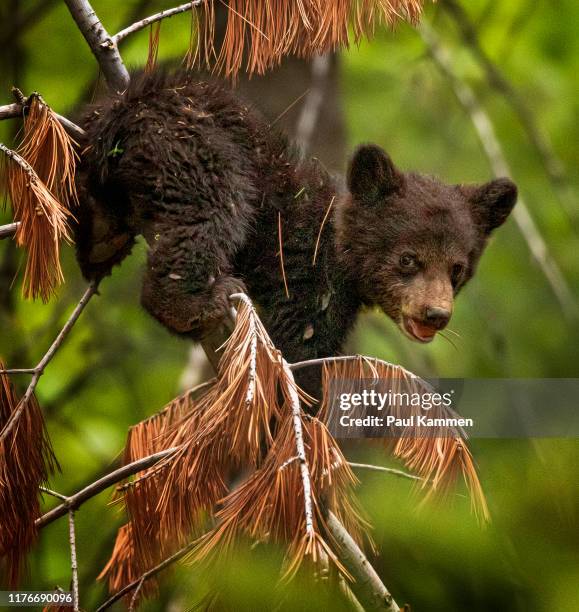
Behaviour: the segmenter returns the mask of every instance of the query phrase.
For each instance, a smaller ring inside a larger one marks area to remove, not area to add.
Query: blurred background
[[[385,316],[373,311],[362,316],[349,344],[349,351],[380,357],[404,366],[422,377],[577,377],[579,373],[579,145],[579,6],[574,0],[440,1],[425,11],[426,38],[408,25],[380,30],[372,41],[311,63],[292,59],[270,75],[241,80],[238,86],[267,115],[297,137],[304,147],[337,172],[344,172],[349,153],[358,142],[373,141],[384,147],[400,167],[437,175],[447,182],[487,181],[492,175],[492,164],[478,138],[471,114],[456,96],[453,86],[466,87],[478,103],[500,146],[535,226],[524,235],[514,217],[499,231],[482,259],[478,273],[459,297],[451,327],[457,334],[422,347],[407,340]],[[579,611],[579,444],[577,440],[539,440],[473,440],[471,444],[494,519],[485,529],[478,526],[463,495],[420,507],[408,481],[385,474],[361,472],[358,494],[370,520],[380,554],[371,560],[400,605],[408,601],[416,612],[444,610]],[[107,280],[40,382],[38,393],[62,472],[51,483],[53,489],[69,494],[112,468],[122,449],[128,427],[162,408],[201,367],[195,359],[192,373],[190,345],[169,335],[140,309],[139,300],[143,245]],[[40,93],[57,112],[71,116],[98,91],[96,64],[64,5],[54,0],[1,0],[0,13],[0,105],[12,102],[10,86]],[[340,609],[343,604],[314,585],[297,580],[281,596],[277,582],[281,552],[262,546],[250,552],[244,548],[216,571],[184,565],[164,575],[159,596],[144,607],[151,610],[187,610],[215,587],[221,592],[220,607],[237,610],[274,609]],[[64,250],[66,284],[49,304],[24,302],[20,296],[22,256],[8,239],[0,242],[0,356],[12,367],[30,367],[41,357],[85,288],[70,247]],[[84,505],[76,515],[81,601],[90,610],[106,598],[106,586],[95,581],[110,553],[122,512],[109,504],[110,490]],[[31,558],[27,589],[67,587],[71,575],[65,520],[46,527]],[[115,32],[139,18],[175,4],[165,1],[94,0],[93,5],[109,32]],[[191,20],[187,14],[162,22],[158,59],[180,62],[188,47]],[[148,29],[124,42],[120,50],[129,66],[142,66],[147,60]],[[395,465],[381,450],[361,444],[347,452],[352,459],[383,465]],[[0,141],[12,146],[20,122],[0,121]],[[432,55],[432,43],[436,57],[448,57],[455,80],[450,80]],[[11,221],[10,209],[0,213],[0,224]],[[543,253],[541,262],[532,255],[531,248]]]

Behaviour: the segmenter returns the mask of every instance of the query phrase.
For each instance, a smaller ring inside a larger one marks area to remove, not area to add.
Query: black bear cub
[[[490,234],[506,220],[516,201],[517,187],[505,177],[479,186],[446,185],[431,177],[400,171],[382,149],[372,144],[359,147],[350,163],[346,185],[330,175],[316,160],[302,160],[287,139],[227,89],[215,83],[197,82],[184,74],[137,76],[126,93],[108,98],[88,111],[82,125],[87,131],[78,178],[81,206],[76,231],[78,258],[83,274],[90,279],[104,276],[129,253],[137,235],[142,234],[150,247],[143,281],[142,304],[160,322],[176,334],[198,340],[220,323],[229,310],[228,294],[243,289],[252,297],[272,338],[290,362],[338,354],[361,306],[379,306],[413,341],[428,342],[447,325],[452,313],[454,296],[472,276]]]

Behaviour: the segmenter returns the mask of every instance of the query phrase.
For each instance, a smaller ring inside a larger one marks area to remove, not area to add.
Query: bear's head
[[[516,201],[518,188],[509,179],[501,178],[478,186],[446,185],[431,177],[413,173],[404,173],[397,169],[387,154],[378,146],[366,145],[359,148],[352,159],[348,173],[349,194],[338,211],[337,223],[339,248],[363,302],[369,305],[377,305],[396,322],[405,335],[419,342],[430,342],[449,322],[453,309],[454,297],[472,276],[490,234],[506,220]]]

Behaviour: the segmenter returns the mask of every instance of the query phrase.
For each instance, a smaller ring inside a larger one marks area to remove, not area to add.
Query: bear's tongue
[[[422,340],[429,340],[433,338],[436,333],[436,330],[429,326],[425,325],[414,319],[408,318],[408,323],[411,332],[417,337]]]

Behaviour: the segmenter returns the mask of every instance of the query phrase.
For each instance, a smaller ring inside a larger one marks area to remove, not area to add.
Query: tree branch
[[[49,511],[35,521],[37,527],[41,529],[61,517],[67,514],[70,509],[75,510],[88,500],[97,495],[109,487],[132,475],[148,468],[175,452],[178,448],[172,448],[156,453],[130,463],[119,468],[109,473],[70,496],[65,498],[65,502]]]
[[[0,434],[0,443],[4,441],[16,424],[24,410],[25,410],[31,397],[34,392],[39,380],[48,364],[53,358],[90,300],[97,292],[98,283],[93,282],[88,287],[69,318],[45,354],[34,369],[32,379],[29,385],[15,410],[14,410]]]
[[[117,45],[105,29],[88,0],[64,0],[73,18],[88,44],[100,67],[110,89],[119,92],[125,91],[131,79],[118,50]]]
[[[12,238],[15,234],[20,224],[19,222],[17,223],[11,223],[6,225],[0,226],[0,240],[8,238]]]
[[[376,611],[401,612],[399,607],[386,587],[359,547],[334,514],[330,511],[327,516],[327,526],[331,534],[340,547],[342,553],[339,558],[355,581],[352,585],[352,589],[360,603],[366,611]]]
[[[40,180],[37,176],[35,171],[26,160],[17,153],[2,143],[0,141],[0,151],[1,151],[14,162],[19,165],[31,178],[36,178],[40,183]]]
[[[111,39],[116,45],[130,35],[137,32],[158,21],[189,11],[202,4],[204,0],[194,0],[170,9],[166,9],[134,23],[120,31],[111,37]]]
[[[456,75],[446,51],[441,45],[437,34],[423,21],[417,29],[426,45],[435,64],[450,83],[457,99],[469,116],[475,129],[482,147],[485,152],[495,176],[510,176],[511,172],[490,118],[477,98],[471,87]],[[541,269],[558,300],[565,315],[573,321],[579,317],[579,307],[558,265],[551,255],[547,245],[536,225],[523,198],[519,195],[518,202],[513,211],[513,217],[534,258]]]

